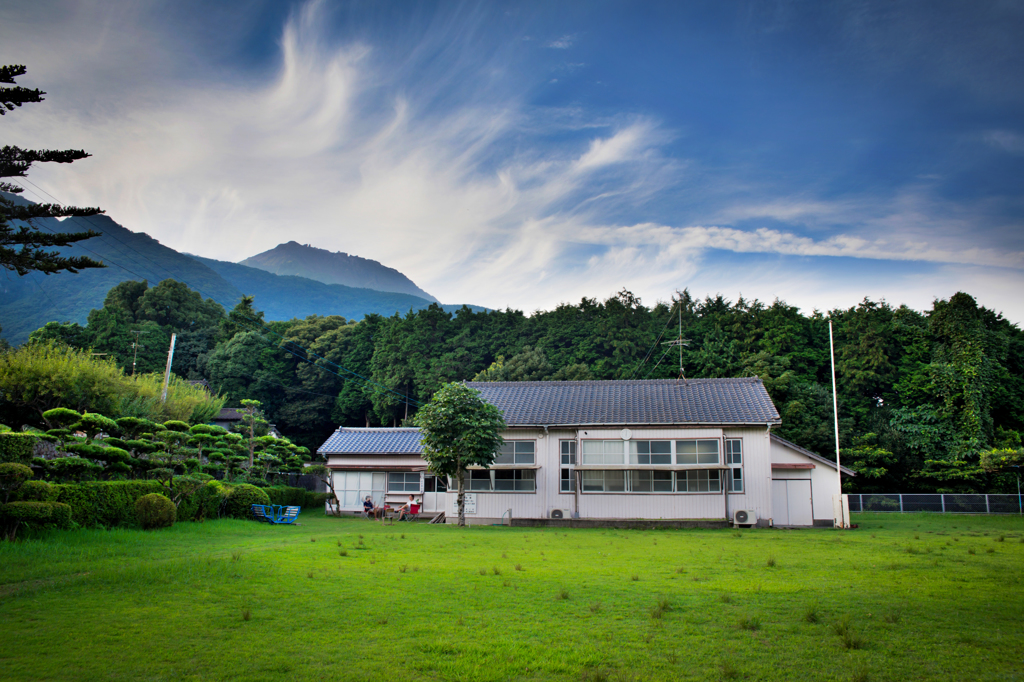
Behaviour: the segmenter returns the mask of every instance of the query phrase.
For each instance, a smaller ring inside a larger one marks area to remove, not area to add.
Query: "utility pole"
[[[132,330],[132,332],[135,336],[135,340],[133,343],[133,357],[132,372],[132,376],[134,376],[136,368],[137,355],[137,351],[139,347],[139,340],[140,334],[148,332],[140,330]]]
[[[829,318],[829,330],[831,373],[833,394],[834,426],[838,493],[834,499],[834,526],[840,528],[849,528],[850,524],[843,503],[842,484],[840,460],[840,451],[838,409],[834,353],[833,328],[832,321]]]
[[[172,333],[165,372],[162,394],[162,402],[166,402],[169,381],[176,339],[176,333]]]

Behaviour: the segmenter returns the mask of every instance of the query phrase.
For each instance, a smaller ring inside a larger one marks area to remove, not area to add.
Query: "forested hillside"
[[[142,331],[138,371],[159,370],[171,330],[180,333],[173,370],[186,378],[207,380],[213,390],[226,393],[230,404],[247,397],[261,400],[273,422],[300,443],[314,449],[338,425],[397,425],[448,380],[652,379],[678,377],[678,348],[663,344],[681,332],[688,341],[681,356],[686,377],[761,376],[783,418],[778,434],[823,455],[834,457],[828,334],[828,316],[834,321],[843,461],[861,472],[853,484],[860,491],[973,490],[1015,487],[1011,474],[988,474],[978,467],[979,452],[995,447],[1019,447],[1024,418],[1024,332],[962,292],[924,312],[868,301],[850,309],[805,315],[781,302],[695,300],[685,291],[672,302],[647,307],[626,290],[602,303],[592,298],[528,316],[518,310],[475,312],[465,307],[453,315],[436,305],[401,316],[370,315],[358,322],[334,316],[267,322],[247,298],[230,313],[170,280],[152,288],[126,282],[109,292],[104,308],[90,314],[88,326],[52,324],[34,334],[113,354],[123,366],[131,366],[133,330]]]
[[[245,294],[255,294],[257,305],[273,319],[286,319],[314,314],[337,314],[358,319],[369,313],[388,315],[426,307],[433,299],[429,294],[393,293],[404,291],[399,284],[404,280],[407,289],[418,290],[403,274],[374,262],[347,255],[346,260],[364,265],[348,273],[348,280],[355,285],[328,284],[305,277],[277,275],[262,269],[180,253],[160,243],[145,233],[131,231],[104,215],[59,220],[52,218],[34,218],[35,226],[46,232],[94,230],[100,235],[54,251],[66,256],[88,256],[104,262],[108,267],[46,275],[36,271],[20,277],[14,274],[0,280],[0,320],[6,340],[14,345],[24,342],[33,330],[53,320],[85,324],[91,310],[101,307],[108,291],[118,283],[129,281],[160,282],[168,278],[187,283],[226,308],[233,307]],[[372,283],[396,283],[392,291],[379,291]],[[32,203],[14,195],[3,194],[18,206]],[[360,273],[366,273],[370,282],[359,284]],[[456,310],[459,305],[447,305],[445,309]],[[315,252],[330,253],[317,249],[306,249]]]

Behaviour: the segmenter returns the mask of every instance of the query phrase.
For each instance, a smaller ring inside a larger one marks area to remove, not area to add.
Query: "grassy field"
[[[159,532],[83,530],[59,532],[17,543],[0,543],[0,677],[4,680],[570,680],[688,680],[743,679],[814,680],[1010,680],[1024,677],[1022,562],[1024,558],[1024,522],[1018,517],[860,515],[856,530],[685,530],[639,531],[437,527],[421,523],[388,525],[304,513],[300,526],[273,527],[232,520],[180,525]]]

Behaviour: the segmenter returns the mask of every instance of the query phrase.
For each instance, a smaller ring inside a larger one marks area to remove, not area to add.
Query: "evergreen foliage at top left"
[[[43,232],[31,224],[33,218],[86,217],[103,213],[100,208],[84,208],[54,204],[23,204],[0,194],[0,266],[23,275],[36,271],[48,274],[64,271],[76,272],[80,269],[106,267],[103,263],[84,256],[67,257],[52,249],[69,246],[77,242],[99,236],[99,232],[91,230],[73,233]],[[6,145],[0,149],[0,178],[25,178],[32,164],[37,162],[68,163],[91,156],[83,150],[35,150]],[[0,116],[24,104],[42,102],[45,92],[15,86],[0,88]],[[15,85],[15,78],[26,73],[26,67],[21,65],[0,66],[0,83]],[[20,194],[24,189],[16,184],[0,180],[0,192]],[[19,226],[11,221],[24,221]]]

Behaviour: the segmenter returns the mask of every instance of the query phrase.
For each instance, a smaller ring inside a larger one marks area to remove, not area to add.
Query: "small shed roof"
[[[780,417],[759,377],[745,378],[700,379],[682,380],[486,382],[468,382],[468,386],[480,391],[484,399],[501,410],[508,426],[656,425],[761,425],[781,423]]]
[[[834,469],[836,468],[836,462],[826,458],[778,436],[772,432],[771,437],[771,442],[780,444],[813,460]],[[856,472],[844,466],[840,466],[841,472],[847,475],[856,476]],[[773,467],[777,466],[773,463]]]
[[[420,429],[407,427],[393,428],[349,428],[339,427],[316,452],[323,455],[340,454],[361,454],[418,455],[422,453]]]

